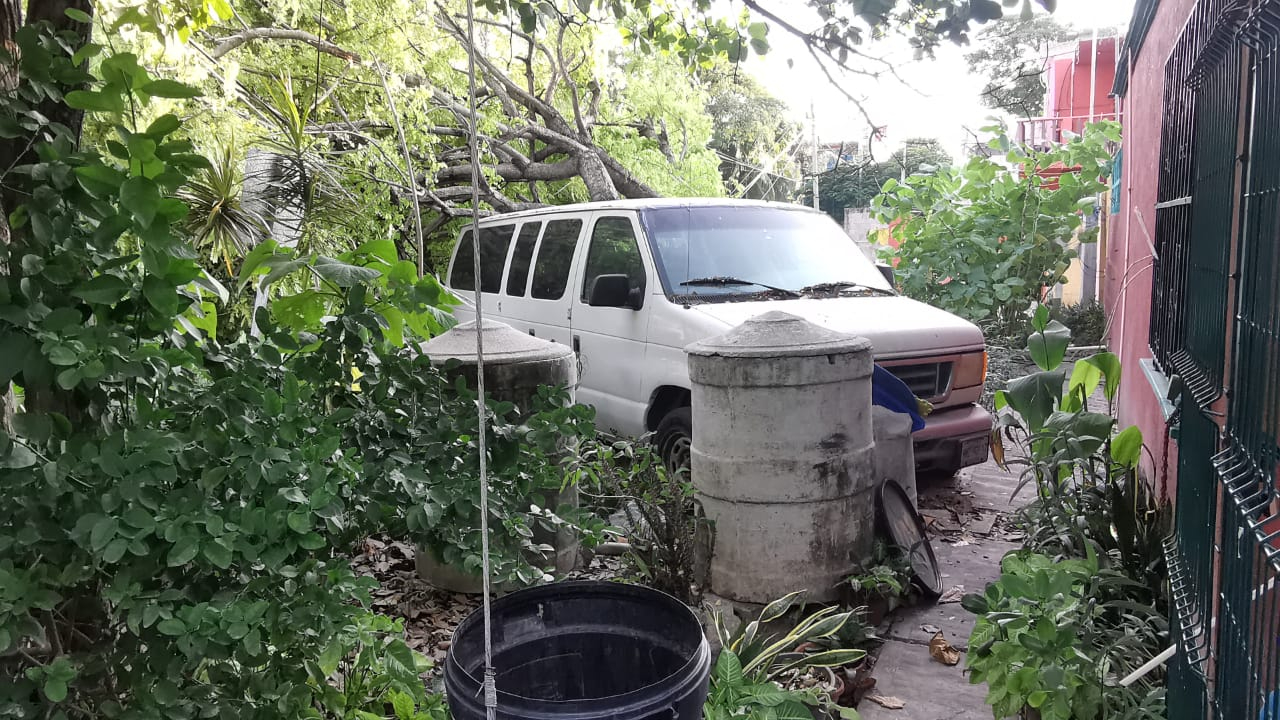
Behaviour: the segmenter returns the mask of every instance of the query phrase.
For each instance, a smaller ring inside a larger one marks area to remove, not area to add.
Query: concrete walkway
[[[993,716],[985,701],[986,685],[971,685],[964,671],[964,656],[958,665],[947,666],[931,658],[928,644],[936,632],[941,631],[952,646],[965,652],[974,617],[959,605],[958,594],[979,591],[998,577],[1001,556],[1020,545],[1010,522],[1012,513],[1035,496],[1030,486],[1010,500],[1018,478],[988,462],[946,480],[920,481],[920,512],[930,526],[932,546],[940,564],[945,588],[964,587],[956,592],[955,602],[923,604],[897,610],[880,630],[886,641],[879,651],[872,674],[877,684],[866,694],[897,698],[904,707],[890,710],[865,697],[857,708],[864,720],[991,720]]]

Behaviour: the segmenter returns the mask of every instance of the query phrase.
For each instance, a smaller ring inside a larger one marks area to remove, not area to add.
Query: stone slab
[[[1002,541],[984,540],[966,545],[955,545],[934,539],[933,546],[943,577],[943,587],[949,589],[957,585],[963,585],[966,592],[980,592],[999,576],[999,562],[1005,553],[1017,548],[1016,544]],[[895,640],[927,644],[933,634],[920,629],[923,624],[939,628],[952,645],[962,650],[967,647],[968,638],[973,626],[973,616],[957,603],[929,603],[903,608],[895,612],[887,637]]]
[[[944,666],[931,658],[926,645],[889,640],[882,647],[873,673],[877,685],[868,693],[899,698],[905,706],[897,710],[884,708],[865,698],[859,704],[857,709],[863,720],[991,720],[993,714],[984,701],[986,693],[986,685],[971,685],[963,672],[964,659],[956,666]]]

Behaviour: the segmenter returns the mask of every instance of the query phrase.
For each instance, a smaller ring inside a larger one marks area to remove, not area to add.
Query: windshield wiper
[[[896,293],[887,289],[870,286],[863,283],[851,281],[834,281],[815,284],[803,287],[799,292],[804,293],[831,291],[837,291],[849,289],[855,289],[868,291],[879,294],[888,295],[896,295]]]
[[[762,283],[733,277],[717,276],[713,277],[696,278],[682,282],[679,285],[692,287],[701,286],[717,286],[721,287],[738,286],[757,286],[775,292],[781,293],[791,297],[801,297],[799,292]]]

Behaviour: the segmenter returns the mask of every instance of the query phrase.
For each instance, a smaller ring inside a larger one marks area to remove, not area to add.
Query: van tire
[[[688,475],[691,465],[692,435],[691,409],[688,405],[674,409],[665,415],[656,428],[654,436],[654,445],[669,473],[681,471]]]

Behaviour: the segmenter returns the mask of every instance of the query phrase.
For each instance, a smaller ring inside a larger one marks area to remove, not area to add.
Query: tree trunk
[[[72,32],[78,37],[72,42],[75,48],[89,42],[92,24],[74,20],[66,15],[67,9],[76,9],[92,16],[93,10],[92,0],[29,0],[25,24],[49,22],[57,32]],[[24,406],[28,411],[59,412],[74,420],[81,414],[79,399],[72,392],[64,391],[55,385],[25,388]],[[0,0],[0,44],[11,50],[15,50],[14,37],[23,23],[21,0]],[[0,172],[16,165],[28,164],[36,160],[35,150],[23,138],[0,140]],[[51,122],[61,123],[72,130],[74,140],[78,143],[83,120],[83,112],[72,109],[61,103],[46,101],[37,107]],[[8,216],[23,200],[24,194],[9,183],[0,192],[0,245],[7,246],[13,241],[7,220]],[[10,385],[0,393],[0,426],[11,431],[15,399]],[[0,70],[0,93],[14,90],[18,80],[16,68],[7,66]],[[0,264],[0,274],[7,274],[9,269]]]
[[[49,21],[57,32],[68,31],[75,33],[78,37],[73,47],[78,48],[89,42],[93,25],[71,19],[66,14],[66,10],[71,9],[79,10],[91,16],[93,15],[93,0],[29,0],[27,11],[26,24],[33,24],[43,21]],[[46,101],[38,109],[53,122],[61,122],[71,129],[78,143],[83,120],[83,112],[68,107],[64,104]],[[4,0],[4,2],[14,2],[14,0]]]
[[[14,38],[22,22],[22,14],[19,0],[0,0],[0,46],[11,53],[16,49]],[[0,428],[7,432],[12,432],[12,419],[16,401],[11,385],[5,385],[0,393]],[[10,244],[10,231],[7,208],[0,201],[0,276],[7,275],[8,269],[4,258],[8,253],[2,250]],[[17,88],[17,70],[7,64],[0,68],[0,92],[8,93]],[[6,148],[0,155],[7,155],[10,151]]]

